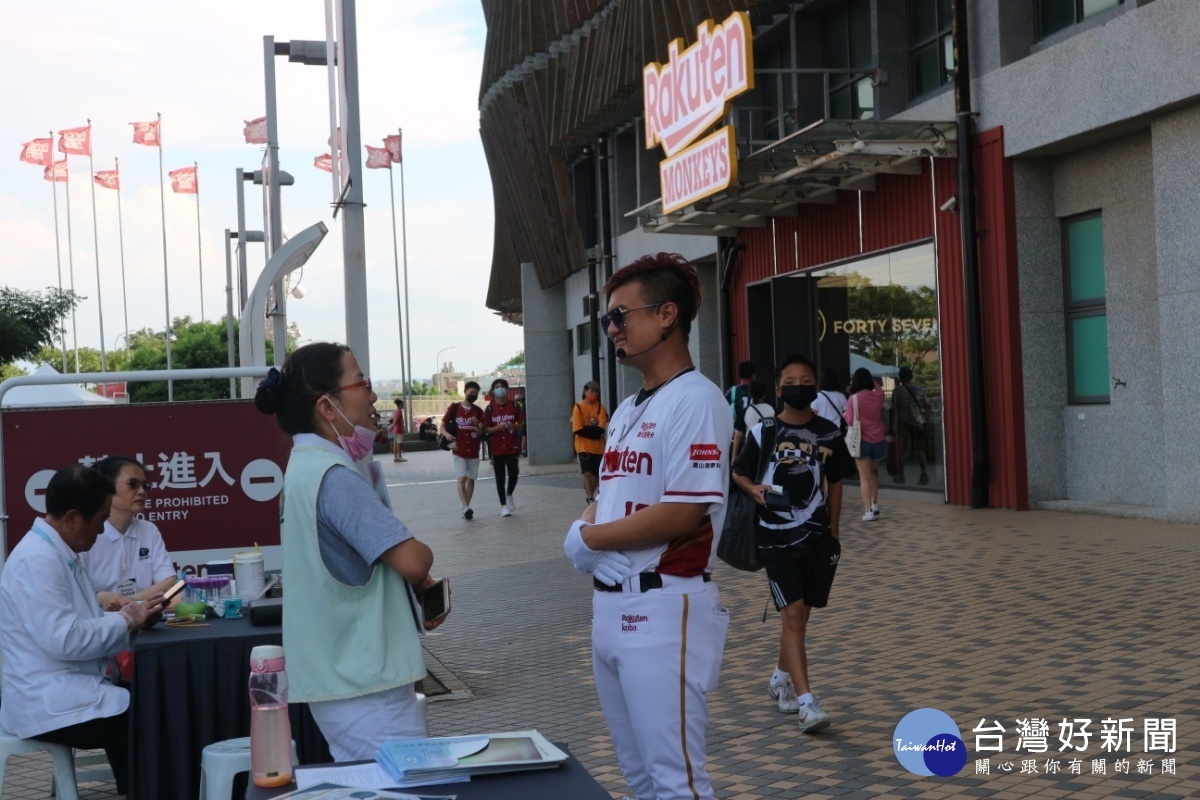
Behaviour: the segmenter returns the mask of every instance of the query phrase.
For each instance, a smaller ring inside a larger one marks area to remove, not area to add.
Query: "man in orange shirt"
[[[585,384],[583,401],[574,405],[572,424],[575,447],[580,463],[587,503],[593,503],[596,494],[601,460],[604,450],[608,413],[599,400],[600,387],[594,380]]]

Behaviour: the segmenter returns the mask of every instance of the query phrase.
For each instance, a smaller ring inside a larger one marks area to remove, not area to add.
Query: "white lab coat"
[[[23,739],[90,720],[118,715],[129,707],[129,693],[110,682],[116,668],[112,655],[130,648],[130,636],[124,615],[100,611],[92,584],[81,562],[52,527],[40,518],[12,551],[0,575],[0,645],[4,652],[2,701],[0,705],[0,726]]]

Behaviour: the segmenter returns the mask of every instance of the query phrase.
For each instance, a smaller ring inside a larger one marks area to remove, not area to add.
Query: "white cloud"
[[[214,320],[225,312],[224,228],[236,228],[234,168],[258,168],[263,149],[242,143],[242,121],[263,114],[262,36],[271,33],[279,40],[324,38],[322,1],[249,3],[219,0],[185,13],[179,5],[134,1],[118,7],[68,0],[48,10],[21,5],[8,10],[0,39],[9,63],[23,64],[25,81],[7,81],[0,129],[12,155],[0,167],[0,284],[31,290],[57,284],[51,190],[36,168],[14,157],[21,142],[92,118],[97,169],[112,169],[112,156],[121,158],[126,290],[130,328],[164,325],[162,217],[157,149],[132,144],[130,122],[163,113],[164,171],[200,162],[200,236],[203,255],[205,315]],[[361,0],[357,3],[363,140],[372,144],[403,126],[413,370],[418,379],[431,372],[436,351],[453,344],[458,365],[485,371],[521,348],[521,329],[502,322],[484,307],[492,250],[492,194],[478,133],[477,99],[485,28],[477,0],[419,4]],[[289,314],[308,339],[345,339],[340,220],[331,219],[329,178],[310,164],[325,149],[328,127],[325,70],[276,59],[282,164],[297,180],[283,191],[284,223],[295,232],[322,219],[331,231],[304,272],[305,299],[289,301]],[[386,172],[373,171],[364,176],[372,371],[378,378],[399,377],[392,237]],[[77,313],[80,345],[99,346],[95,240],[86,159],[72,157],[71,233],[76,289],[89,298]],[[171,315],[200,317],[195,198],[171,193],[168,183],[165,201]],[[115,192],[96,188],[96,216],[106,345],[111,349],[124,326]],[[261,188],[246,184],[248,227],[261,228]],[[68,271],[65,197],[58,193],[64,281]],[[251,283],[263,265],[262,245],[250,244],[248,261]]]

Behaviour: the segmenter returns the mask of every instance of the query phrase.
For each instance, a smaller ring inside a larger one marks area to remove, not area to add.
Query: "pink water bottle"
[[[292,781],[291,736],[287,704],[288,686],[283,647],[274,645],[254,646],[251,655],[251,673],[249,681],[251,712],[251,731],[250,740],[252,780],[256,787],[275,787],[287,785]]]

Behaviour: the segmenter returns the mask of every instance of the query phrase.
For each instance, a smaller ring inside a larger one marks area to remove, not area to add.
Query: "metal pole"
[[[247,273],[245,215],[244,180],[244,169],[236,168],[237,190],[237,215],[238,225],[237,230],[238,238],[237,251],[239,275],[239,295],[238,306],[239,310],[245,306],[247,298],[247,289],[248,277]],[[243,360],[246,354],[242,354]]]
[[[74,293],[73,256],[72,231],[71,223],[69,182],[69,161],[66,168],[68,177],[65,188],[66,198],[66,210],[68,234],[68,254],[70,289]],[[72,307],[72,333],[75,367],[75,373],[81,372],[79,358],[77,334],[77,324],[76,309]]]
[[[50,173],[52,189],[55,227],[56,256],[58,276],[58,287],[61,293],[63,289],[61,265],[60,241],[57,206],[57,182],[54,178],[53,167],[53,150],[51,150],[51,158]],[[67,373],[67,359],[65,321],[65,314],[59,318],[60,324],[60,341],[62,353],[62,372]],[[51,132],[51,142],[53,142],[53,132]]]
[[[955,73],[954,78],[958,157],[958,192],[964,290],[972,460],[970,502],[972,508],[988,507],[989,491],[989,474],[982,331],[974,189],[973,150],[973,123],[971,105],[967,6],[965,0],[953,0],[953,38],[955,50]]]
[[[166,324],[165,337],[167,370],[171,370],[171,348],[172,326],[169,304],[169,281],[167,239],[165,225],[165,197],[163,161],[162,127],[161,123],[162,114],[157,114],[158,123],[157,128],[159,140],[160,200],[164,270],[164,289]],[[173,381],[168,380],[168,402],[173,401]]]
[[[411,314],[409,308],[409,297],[407,263],[407,234],[405,208],[404,166],[401,152],[400,168],[401,186],[401,214],[403,238],[403,265],[405,308],[405,339],[407,350],[408,380],[408,388],[406,392],[406,407],[412,414],[412,367],[413,363],[411,352]],[[398,129],[398,133],[402,136],[402,129]]]
[[[357,57],[356,13],[354,0],[342,0],[341,54],[343,63],[339,65],[344,79],[347,115],[341,122],[344,138],[344,165],[349,174],[349,183],[343,199],[342,208],[346,335],[347,343],[354,353],[364,373],[370,375],[370,359],[365,249],[365,227],[363,193],[361,183],[362,166],[361,155],[362,151],[359,124],[359,87]]]
[[[235,368],[233,310],[233,275],[230,242],[232,233],[229,228],[224,230],[224,240],[226,260],[226,326],[228,367]],[[237,398],[236,383],[235,378],[230,377],[230,399]]]
[[[126,364],[128,364],[130,357],[130,349],[128,337],[129,328],[124,249],[123,248],[123,234],[122,203],[119,170],[119,159],[114,156],[114,161],[117,177],[118,220],[121,262],[122,290],[124,317]]]
[[[282,229],[280,204],[278,123],[276,105],[275,48],[273,36],[264,36],[263,41],[267,133],[268,173],[266,180],[270,217],[264,232],[269,258],[282,246]],[[281,279],[273,284],[274,306],[267,311],[273,322],[274,365],[281,368],[286,354],[287,330],[284,284]],[[253,320],[251,324],[266,324],[261,321]]]
[[[197,240],[198,250],[199,278],[200,286],[200,302],[202,323],[206,323],[203,294],[204,294],[201,237],[201,230],[198,173],[198,162],[194,162],[196,195]]]
[[[405,412],[401,415],[403,420],[410,411],[409,394],[405,374],[405,356],[404,347],[405,343],[404,328],[404,315],[401,309],[401,305],[399,253],[397,241],[394,183],[389,161],[389,184],[391,201],[396,289],[396,297],[398,320],[399,347],[401,363],[401,369],[402,393],[405,398]],[[408,424],[405,420],[402,425],[404,432],[408,431]]]
[[[99,320],[100,337],[101,371],[107,372],[106,353],[106,342],[104,330],[102,304],[98,239],[98,228],[95,197],[94,162],[91,134],[91,121],[89,117],[87,121],[89,130],[88,140],[89,146],[89,170],[94,236],[94,249],[96,269],[97,289],[97,301]]]

